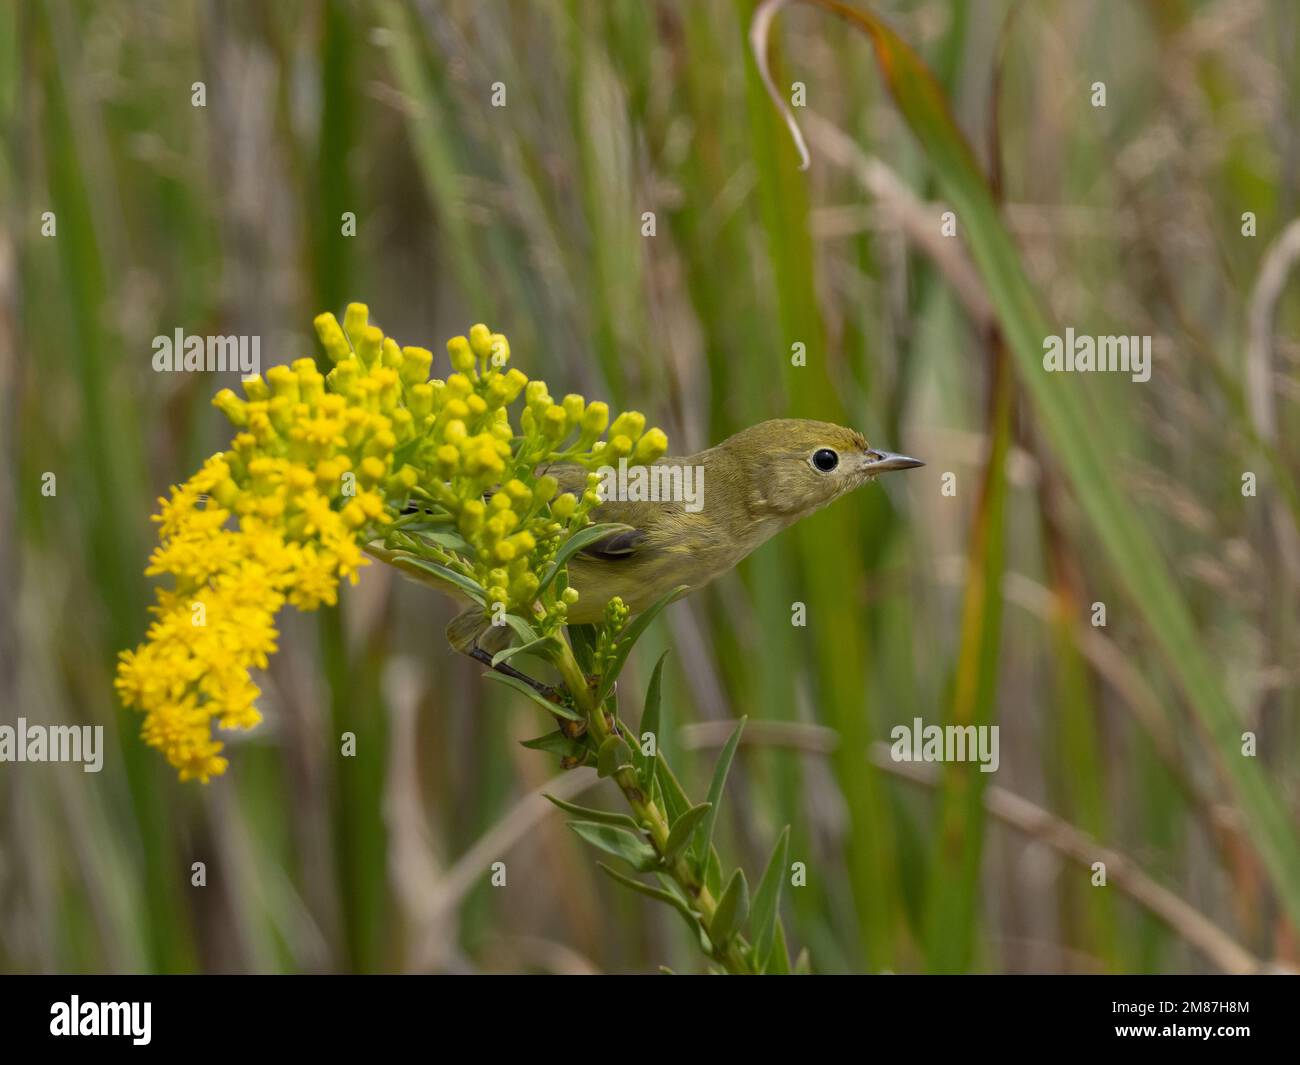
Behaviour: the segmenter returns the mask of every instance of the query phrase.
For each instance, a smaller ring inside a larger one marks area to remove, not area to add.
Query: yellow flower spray
[[[213,400],[237,430],[229,449],[208,459],[197,473],[159,502],[159,543],[145,572],[172,579],[159,590],[146,640],[120,657],[116,685],[124,704],[144,714],[143,739],[163,752],[184,779],[208,780],[228,767],[214,730],[247,730],[260,722],[252,670],[265,668],[277,642],[276,615],[285,603],[304,611],[336,602],[341,580],[355,581],[370,555],[455,589],[522,642],[499,653],[487,673],[539,703],[559,728],[524,744],[560,756],[563,766],[589,765],[618,785],[632,813],[615,816],[556,799],[579,837],[632,870],[599,866],[622,885],[674,906],[718,967],[733,973],[791,972],[778,906],[789,832],[781,833],[758,888],[752,913],[743,869],[726,874],[710,834],[744,718],[723,750],[706,803],[691,803],[656,744],[643,745],[658,732],[661,659],[652,676],[636,733],[619,720],[616,682],[628,654],[651,619],[686,588],[678,586],[635,617],[617,596],[604,605],[598,626],[566,624],[579,592],[567,584],[567,559],[624,525],[591,525],[601,465],[653,463],[666,452],[667,438],[633,410],[611,419],[607,405],[570,394],[557,403],[543,384],[508,366],[507,338],[478,325],[447,343],[451,371],[445,379],[428,379],[434,356],[426,349],[400,346],[369,323],[366,307],[352,303],[341,324],[329,313],[315,319],[316,330],[333,368],[323,376],[309,358],[244,381],[245,399],[223,389]],[[504,675],[505,658],[526,651],[552,665],[561,687],[546,689],[522,674]],[[557,462],[587,468],[587,483],[565,493],[544,469]],[[809,971],[806,951],[794,971]]]
[[[507,339],[479,324],[447,344],[452,371],[445,379],[428,379],[434,357],[427,348],[401,347],[369,322],[367,307],[353,303],[340,324],[332,313],[319,316],[314,325],[333,368],[323,376],[309,357],[244,381],[245,399],[223,389],[213,401],[237,430],[229,450],[211,457],[195,475],[160,501],[159,542],[145,573],[172,577],[172,588],[159,588],[145,643],[121,655],[115,684],[124,704],[145,714],[142,735],[187,779],[207,781],[228,765],[212,729],[250,729],[261,721],[251,670],[264,668],[276,647],[275,615],[285,603],[304,611],[335,602],[340,581],[356,582],[368,543],[379,538],[398,548],[417,545],[488,610],[495,604],[537,618],[545,632],[561,624],[577,592],[552,583],[543,589],[546,567],[564,540],[589,523],[588,513],[599,501],[592,482],[581,497],[558,493],[554,478],[536,475],[537,466],[557,459],[593,467],[607,461],[652,462],[666,452],[667,438],[631,411],[610,422],[607,405],[572,394],[555,403],[545,385],[506,365],[511,355]],[[510,420],[510,407],[523,398],[518,430]]]

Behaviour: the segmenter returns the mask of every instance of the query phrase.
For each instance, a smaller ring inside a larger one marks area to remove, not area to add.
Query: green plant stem
[[[693,902],[713,946],[713,957],[732,974],[753,974],[749,944],[739,935],[731,936],[721,948],[711,933],[718,901],[682,855],[663,863],[661,871],[670,876]],[[597,701],[566,637],[560,640],[561,650],[555,661],[564,683],[587,722],[588,728],[597,748],[614,733],[616,726]],[[647,833],[652,844],[661,857],[665,854],[670,828],[669,820],[657,802],[641,788],[636,771],[632,766],[625,766],[612,775],[636,817]]]

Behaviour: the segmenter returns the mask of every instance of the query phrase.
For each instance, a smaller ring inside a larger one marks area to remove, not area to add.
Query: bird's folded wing
[[[610,500],[596,508],[592,516],[595,521],[631,525],[630,529],[613,533],[594,542],[578,553],[578,557],[607,561],[627,560],[633,557],[647,538],[646,532],[637,527],[636,517],[644,511],[635,504]],[[588,472],[584,467],[570,463],[557,463],[538,470],[538,474],[548,474],[556,478],[560,492],[571,492],[579,497],[586,489]]]

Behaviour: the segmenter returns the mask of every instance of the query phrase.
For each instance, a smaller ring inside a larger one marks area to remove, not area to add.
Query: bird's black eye
[[[825,473],[833,471],[839,465],[839,456],[834,450],[827,448],[821,448],[814,452],[812,459],[813,466],[818,470]]]

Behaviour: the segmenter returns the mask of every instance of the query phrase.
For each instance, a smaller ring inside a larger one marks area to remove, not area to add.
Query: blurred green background
[[[720,850],[755,876],[783,824],[808,882],[785,893],[784,923],[819,971],[1198,971],[1296,964],[1300,944],[1269,875],[1224,766],[1234,756],[1204,731],[1121,570],[1115,569],[991,333],[986,290],[957,239],[942,237],[938,177],[886,94],[870,44],[821,11],[795,7],[778,17],[770,51],[781,91],[803,82],[813,167],[805,174],[748,50],[752,0],[197,3],[29,0],[0,9],[0,388],[4,457],[0,465],[0,720],[105,726],[106,767],[0,764],[0,968],[21,971],[700,971],[704,965],[677,916],[610,883],[536,790],[561,773],[550,757],[517,745],[540,730],[535,707],[481,680],[441,639],[452,605],[373,566],[336,611],[282,616],[282,646],[264,680],[263,727],[229,739],[230,770],[210,785],[180,784],[112,695],[114,657],[144,635],[154,500],[227,442],[209,400],[233,375],[153,373],[155,334],[260,334],[263,367],[315,352],[311,317],[357,298],[399,342],[434,347],[480,320],[509,335],[516,365],[552,386],[643,410],[681,454],[766,417],[805,416],[851,424],[879,445],[928,460],[823,510],[657,621],[622,685],[634,718],[654,654],[667,647],[664,746],[696,797],[733,717],[751,717],[717,826]],[[1204,660],[1221,680],[1294,843],[1300,790],[1297,668],[1300,297],[1286,275],[1300,243],[1300,7],[1289,2],[892,2],[874,6],[930,65],[986,169],[998,170],[1005,218],[1044,305],[1079,333],[1153,336],[1153,380],[1073,374],[1064,386],[1088,412],[1092,446],[1172,571]],[[914,719],[998,722],[1002,765],[995,775],[878,764],[891,727]],[[583,770],[554,785],[616,808],[620,796]],[[1108,885],[1092,887],[1092,861],[1107,862]],[[507,886],[488,885],[494,861],[506,862]]]

